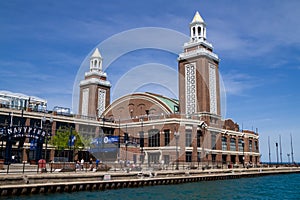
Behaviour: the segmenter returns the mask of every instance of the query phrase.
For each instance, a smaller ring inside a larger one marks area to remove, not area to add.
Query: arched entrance
[[[45,130],[41,128],[28,126],[0,126],[1,149],[2,154],[4,151],[4,159],[5,164],[9,164],[13,161],[12,158],[16,157],[14,156],[20,157],[22,151],[24,146],[25,141],[29,141],[27,142],[30,143],[30,149],[33,153],[31,154],[33,154],[32,158],[37,162],[38,160],[42,158],[43,145],[45,141],[46,137],[48,139],[47,140],[51,137],[51,133],[50,133]],[[17,146],[18,155],[13,155],[13,145]],[[5,150],[4,147],[4,142],[5,144]]]

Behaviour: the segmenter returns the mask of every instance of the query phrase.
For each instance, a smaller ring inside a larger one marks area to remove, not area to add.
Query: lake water
[[[148,199],[159,200],[176,200],[187,199],[191,200],[206,199],[223,199],[221,200],[243,199],[300,199],[300,174],[289,174],[285,175],[274,175],[259,177],[217,181],[198,182],[174,185],[155,186],[147,187],[100,191],[67,193],[55,194],[38,195],[4,198],[4,199],[33,200],[70,200],[68,199],[77,200],[133,200],[144,200]]]

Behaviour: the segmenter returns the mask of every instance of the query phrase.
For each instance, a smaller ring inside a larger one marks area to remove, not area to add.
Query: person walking
[[[100,160],[98,159],[96,159],[96,171],[98,168]]]
[[[80,163],[81,167],[81,170],[83,170],[84,164],[84,159],[82,158]]]
[[[94,159],[90,158],[89,165],[89,170],[92,171],[93,167],[93,160]]]

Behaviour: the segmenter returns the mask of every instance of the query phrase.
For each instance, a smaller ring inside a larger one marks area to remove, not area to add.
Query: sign
[[[117,136],[104,136],[106,137],[102,137],[94,138],[91,143],[92,144],[96,145],[106,143],[104,144],[109,144],[118,143],[119,141],[119,137]]]
[[[23,126],[9,126],[5,127],[0,127],[0,134],[4,134],[13,135],[13,137],[23,137],[25,134],[27,138],[34,138],[36,139],[40,137],[45,137],[46,133],[47,134],[45,130],[42,129],[37,127]]]
[[[107,181],[111,180],[111,175],[109,174],[105,174],[103,178],[104,181]]]

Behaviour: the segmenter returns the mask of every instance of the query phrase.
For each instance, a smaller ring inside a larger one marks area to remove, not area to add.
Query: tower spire
[[[190,33],[191,41],[193,41],[197,42],[199,40],[206,40],[206,25],[203,19],[199,13],[198,10],[195,14],[193,19],[191,23],[190,24]]]
[[[100,53],[98,48],[97,47],[91,56],[90,59],[90,71],[95,71],[102,72],[102,61],[103,59]]]
[[[203,19],[197,10],[196,12],[193,19],[191,23],[196,23],[197,22],[201,23],[205,23]]]

